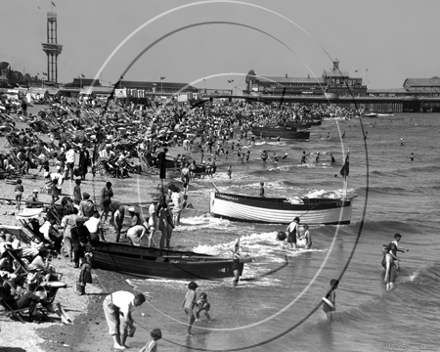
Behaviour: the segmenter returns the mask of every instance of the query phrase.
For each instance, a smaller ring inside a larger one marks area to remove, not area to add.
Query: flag
[[[82,73],[81,76],[82,78],[86,78],[85,77]]]
[[[228,80],[228,83],[230,83],[234,82],[234,80]]]
[[[340,171],[341,176],[343,176],[345,181],[349,174],[349,152],[348,152],[346,157],[345,162]]]
[[[234,253],[237,253],[238,255],[240,248],[240,236],[237,240],[237,241],[234,247]]]
[[[47,73],[43,72],[42,74],[46,76],[47,76]]]
[[[353,71],[356,73],[359,71],[357,70]]]
[[[55,3],[53,2],[50,3],[55,7],[56,7]]]
[[[160,77],[160,80],[162,80],[166,78],[167,77]]]

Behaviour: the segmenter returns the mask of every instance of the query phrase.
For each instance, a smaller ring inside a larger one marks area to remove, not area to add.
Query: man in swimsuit
[[[301,158],[301,164],[306,164],[307,162],[307,157],[305,152],[304,150]]]
[[[406,248],[398,248],[398,244],[400,241],[402,236],[398,232],[394,236],[394,240],[387,246],[382,263],[385,269],[385,276],[384,280],[386,283],[386,289],[390,290],[394,288],[394,282],[397,275],[397,271],[400,268],[398,263],[399,259],[397,257],[397,252],[399,251],[403,253],[409,250]]]

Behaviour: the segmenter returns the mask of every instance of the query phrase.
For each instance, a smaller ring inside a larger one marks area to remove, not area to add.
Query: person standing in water
[[[268,159],[268,155],[266,151],[267,150],[263,150],[262,154],[260,155],[262,156],[260,156],[264,163],[266,163],[267,159]]]
[[[307,162],[307,156],[305,151],[304,150],[301,158],[301,164],[306,164]]]
[[[329,321],[333,321],[333,312],[335,312],[336,308],[336,295],[335,291],[338,287],[339,283],[339,281],[335,279],[331,279],[333,280],[330,280],[330,288],[325,297],[322,298],[323,304],[323,310],[325,313]]]
[[[264,183],[265,182],[260,182],[260,191],[259,195],[260,197],[264,197],[265,196]]]
[[[397,232],[394,236],[394,240],[387,245],[389,246],[384,246],[384,256],[381,264],[385,269],[385,275],[384,280],[386,284],[386,289],[390,290],[394,288],[394,283],[397,276],[397,272],[400,268],[398,261],[397,254],[398,251],[404,253],[410,250],[406,248],[398,248],[398,244],[400,241],[402,236]]]
[[[410,160],[413,161],[414,159],[414,153],[412,152],[410,156]]]
[[[227,171],[227,173],[230,180],[232,176],[232,165],[230,165]]]
[[[290,245],[292,249],[296,249],[297,239],[298,234],[299,236],[299,225],[300,219],[299,217],[295,217],[291,223],[290,223],[286,229],[287,237],[287,242],[291,244]]]
[[[188,285],[188,290],[186,294],[181,307],[187,315],[188,321],[187,332],[187,336],[189,337],[193,335],[191,332],[192,327],[196,319],[194,309],[196,305],[197,301],[196,288],[197,290],[198,286],[195,282],[191,281]]]

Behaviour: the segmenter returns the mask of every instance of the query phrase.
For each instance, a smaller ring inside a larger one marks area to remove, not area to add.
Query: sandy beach
[[[73,325],[64,325],[56,314],[51,315],[49,321],[40,324],[30,323],[23,323],[0,314],[0,352],[11,352],[32,351],[36,352],[51,351],[100,351],[109,350],[112,346],[112,339],[107,333],[107,327],[102,309],[102,302],[107,293],[119,290],[127,290],[133,292],[133,288],[126,282],[126,278],[116,273],[93,270],[93,284],[88,284],[86,288],[86,295],[80,297],[75,291],[75,283],[78,279],[79,269],[74,269],[72,264],[65,258],[60,256],[52,261],[58,272],[63,274],[62,281],[67,284],[67,288],[60,290],[57,295],[57,299],[70,317],[74,319]],[[90,172],[80,186],[82,191],[90,193],[93,200],[99,204],[100,198],[99,193],[107,181],[112,181],[115,194],[114,200],[132,204],[138,202],[147,203],[151,201],[153,194],[158,194],[157,186],[161,183],[158,176],[144,176],[134,179],[118,180],[106,175],[97,175],[93,180]],[[162,314],[158,311],[149,309],[147,301],[134,315],[137,325],[138,331],[133,339],[129,339],[128,344],[136,349],[140,349],[149,339],[149,331],[142,331],[142,327],[150,330],[157,326],[150,325]],[[14,198],[14,186],[0,179],[2,189],[0,204],[0,223],[6,225],[21,226],[12,213],[17,213],[14,202],[7,201]],[[36,169],[31,169],[29,174],[34,175],[35,179],[23,178],[24,193],[23,199],[29,196],[34,188],[39,189],[44,186],[43,172],[38,173]],[[62,196],[72,196],[74,183],[66,179],[63,188]],[[186,244],[184,238],[177,236],[173,240],[172,245],[184,248]],[[106,228],[106,237],[108,241],[114,241],[114,233],[113,229]],[[0,140],[0,150],[7,152],[8,148],[6,140],[3,136]],[[50,195],[39,193],[39,199],[46,203],[50,203]],[[170,148],[170,154],[174,155],[181,152],[180,148]],[[156,292],[149,292],[151,301],[156,301],[157,297]],[[166,186],[172,180],[164,180]],[[176,311],[181,302],[176,302]],[[162,302],[165,307],[170,302]]]
[[[65,309],[69,316],[74,318],[74,325],[63,325],[56,315],[51,316],[50,321],[39,324],[29,323],[23,323],[4,316],[0,316],[1,331],[0,336],[0,351],[58,351],[62,350],[71,351],[99,351],[108,350],[112,345],[111,337],[107,333],[107,327],[102,309],[102,302],[106,294],[118,290],[127,290],[133,292],[133,288],[126,281],[125,277],[117,273],[93,270],[93,284],[86,285],[86,296],[80,296],[75,293],[75,283],[78,279],[79,269],[74,269],[72,264],[65,258],[58,257],[52,261],[58,272],[63,274],[62,281],[67,284],[67,288],[60,290],[57,295],[57,299]],[[151,324],[161,316],[161,312],[148,308],[148,301],[133,316],[138,323],[138,330],[134,338],[127,341],[130,346],[140,349],[149,339],[149,331],[142,331],[141,325],[147,329],[155,328]],[[138,198],[138,189],[131,189],[134,180],[117,181],[110,179],[114,183],[115,199],[128,202]],[[150,194],[157,194],[158,179],[142,179],[137,180],[143,184],[139,187],[145,195],[144,202],[151,200]],[[87,181],[81,185],[82,190],[92,193],[94,188],[100,190],[108,179],[97,177],[94,183]],[[42,184],[43,176],[39,175],[36,181],[24,179],[25,195],[29,194],[36,184]],[[7,225],[19,225],[13,215],[0,215],[0,223]],[[152,301],[159,310],[161,305],[165,308],[169,302],[161,302],[157,298],[160,293],[149,292]],[[3,201],[0,205],[0,214],[16,212],[13,204],[7,204]],[[3,198],[13,198],[13,185],[8,185],[2,180],[4,187]],[[186,244],[183,237],[175,236],[172,241],[172,245],[183,248]],[[62,194],[70,195],[70,181],[66,181]],[[107,240],[114,241],[114,234],[113,229],[107,229]],[[43,194],[39,196],[44,202],[49,202],[49,195]],[[184,336],[184,326],[178,335]],[[175,302],[176,310],[182,302]],[[35,173],[36,169],[30,172]]]

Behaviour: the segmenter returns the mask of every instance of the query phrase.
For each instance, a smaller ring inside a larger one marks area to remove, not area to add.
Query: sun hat
[[[131,205],[128,209],[129,212],[135,212],[135,208],[132,206]]]
[[[34,193],[39,193],[38,189],[34,189],[33,192]]]

